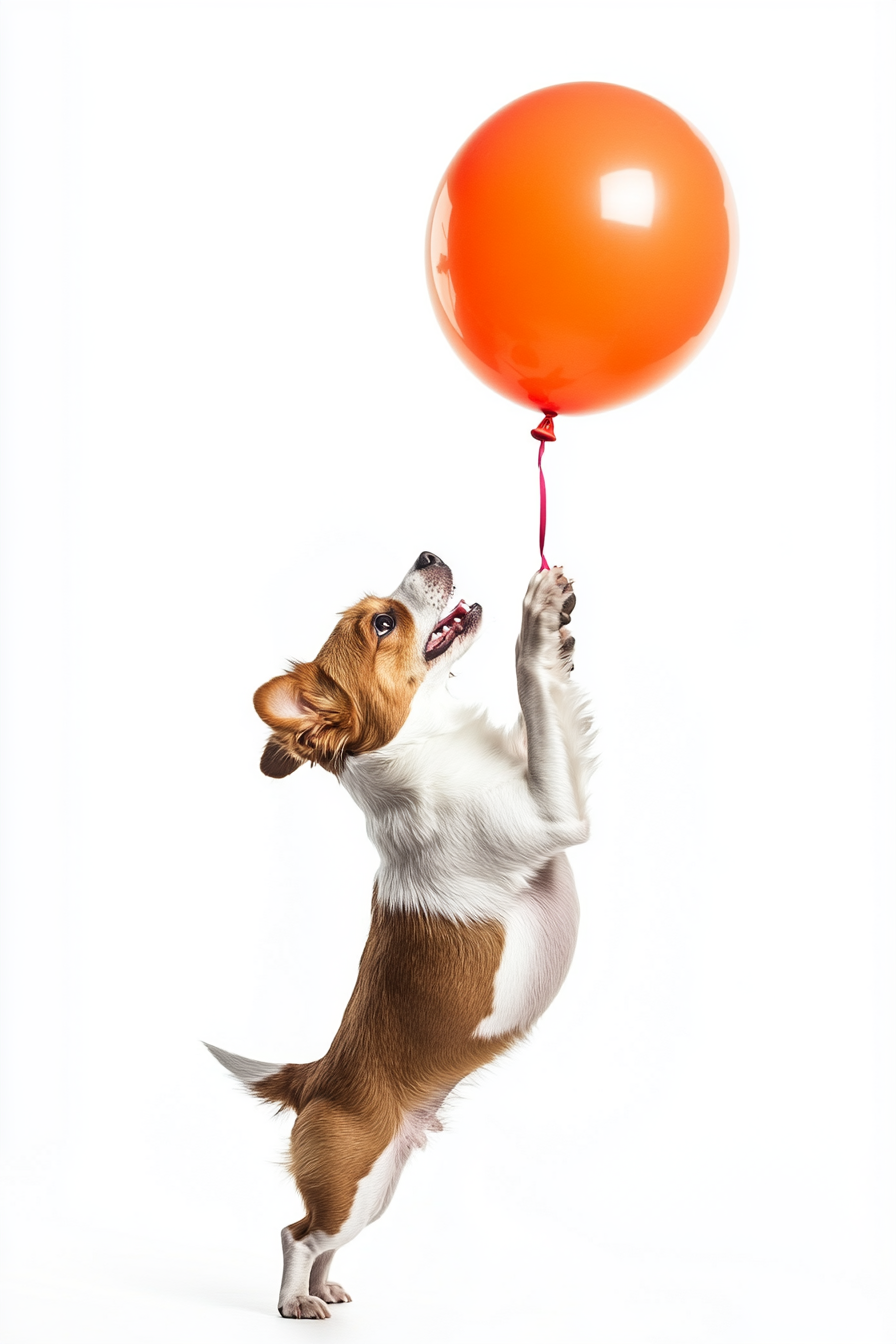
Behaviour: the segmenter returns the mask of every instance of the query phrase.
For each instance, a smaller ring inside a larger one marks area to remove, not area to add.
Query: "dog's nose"
[[[418,557],[414,565],[414,570],[420,570],[433,565],[440,565],[444,563],[440,558],[433,553],[424,551]]]

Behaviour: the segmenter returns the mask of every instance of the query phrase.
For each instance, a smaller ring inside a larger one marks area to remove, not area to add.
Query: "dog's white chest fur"
[[[504,931],[504,948],[494,982],[491,1012],[475,1028],[479,1038],[527,1032],[557,994],[570,965],[577,935],[579,907],[572,871],[562,847],[583,838],[586,826],[577,810],[558,824],[540,817],[532,806],[527,768],[526,732],[522,725],[509,732],[494,726],[480,713],[443,695],[434,704],[420,696],[405,727],[388,747],[359,761],[348,763],[342,781],[367,813],[368,831],[382,858],[377,877],[378,899],[387,907],[419,911],[475,924],[479,920],[497,921]]]
[[[504,916],[505,943],[501,961],[495,980],[492,1012],[478,1025],[475,1035],[485,1037],[528,1030],[555,997],[567,973],[573,954],[578,929],[579,905],[570,865],[565,854],[559,854],[549,861]]]

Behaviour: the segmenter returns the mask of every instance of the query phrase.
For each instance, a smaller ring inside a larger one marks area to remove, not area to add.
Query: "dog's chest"
[[[579,913],[578,899],[567,855],[561,853],[548,861],[524,891],[518,895],[502,917],[505,935],[502,957],[495,977],[492,1010],[478,1025],[475,1034],[481,1037],[497,1036],[507,1032],[524,1032],[530,1028],[555,997],[569,969],[577,936]]]

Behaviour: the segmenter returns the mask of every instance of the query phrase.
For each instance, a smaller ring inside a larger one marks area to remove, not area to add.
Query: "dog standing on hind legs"
[[[272,732],[260,762],[263,772],[279,779],[310,760],[335,774],[362,809],[381,860],[374,889],[371,926],[353,993],[332,1044],[323,1058],[308,1064],[269,1064],[208,1048],[254,1095],[296,1111],[289,1163],[306,1210],[305,1217],[282,1230],[284,1265],[278,1311],[288,1318],[325,1318],[330,1304],[351,1300],[328,1276],[334,1252],[385,1211],[409,1154],[439,1124],[438,1110],[457,1083],[523,1038],[559,990],[570,963],[577,933],[578,901],[565,849],[588,839],[585,789],[591,766],[589,721],[582,695],[569,679],[574,641],[566,629],[576,597],[560,566],[534,575],[525,596],[515,664],[522,717],[513,731],[498,729],[481,712],[456,702],[446,689],[450,668],[480,634],[482,608],[453,601],[453,573],[439,557],[424,551],[390,598],[367,597],[345,613],[313,662],[298,664],[258,689],[255,707]]]

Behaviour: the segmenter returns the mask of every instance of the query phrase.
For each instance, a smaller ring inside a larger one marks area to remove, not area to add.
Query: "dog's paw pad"
[[[352,1301],[351,1297],[341,1285],[335,1282],[329,1281],[318,1288],[317,1296],[325,1303],[330,1304],[347,1303]]]
[[[330,1314],[324,1301],[319,1296],[296,1294],[280,1304],[278,1309],[281,1316],[286,1318],[301,1319],[329,1319]]]

